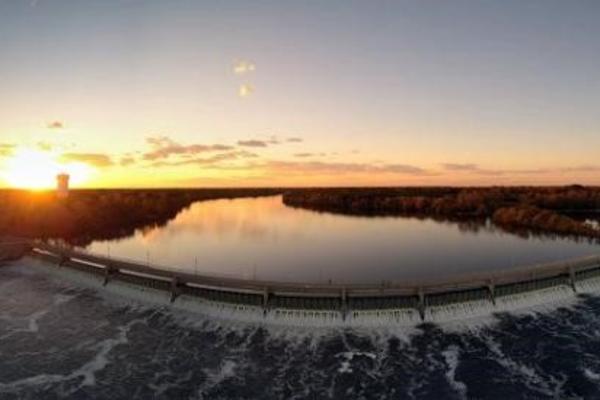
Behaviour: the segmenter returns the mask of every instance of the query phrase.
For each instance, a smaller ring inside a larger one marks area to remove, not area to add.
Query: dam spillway
[[[544,297],[571,297],[596,286],[596,278],[600,278],[600,257],[594,256],[566,261],[507,270],[495,273],[475,274],[453,280],[407,283],[384,282],[380,284],[309,284],[227,278],[193,274],[170,270],[121,259],[104,257],[84,251],[39,241],[13,242],[0,246],[13,249],[12,254],[33,256],[59,268],[81,272],[94,277],[104,286],[118,283],[156,291],[165,295],[173,305],[188,307],[199,300],[204,306],[201,311],[218,316],[226,315],[231,318],[290,324],[307,320],[318,325],[353,326],[392,324],[413,325],[423,322],[435,322],[449,317],[466,318],[507,310],[515,303],[527,298]]]

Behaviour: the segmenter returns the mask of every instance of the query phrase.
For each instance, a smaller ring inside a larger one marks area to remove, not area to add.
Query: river
[[[522,237],[504,232],[490,224],[477,224],[442,222],[426,219],[391,217],[360,217],[320,213],[287,207],[282,202],[280,196],[256,198],[198,202],[182,212],[165,226],[139,230],[131,237],[109,241],[95,241],[87,249],[102,255],[126,258],[170,268],[211,275],[282,281],[352,283],[406,282],[432,279],[444,279],[477,272],[484,272],[596,254],[600,253],[600,247],[585,241],[536,236]]]

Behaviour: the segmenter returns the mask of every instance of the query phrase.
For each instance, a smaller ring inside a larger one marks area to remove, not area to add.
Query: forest
[[[567,186],[563,187],[499,187],[477,188],[442,187],[350,188],[315,188],[297,189],[265,188],[231,189],[164,189],[132,190],[74,190],[67,199],[58,198],[54,192],[34,192],[15,190],[0,190],[0,236],[12,236],[47,239],[62,239],[74,245],[85,246],[95,240],[116,239],[133,235],[136,230],[163,226],[196,201],[274,195],[283,194],[284,205],[317,211],[364,216],[407,216],[456,222],[471,229],[479,222],[489,221],[506,231],[523,235],[535,233],[600,240],[600,231],[574,216],[581,213],[595,213],[600,216],[600,187]]]
[[[562,187],[502,187],[470,188],[444,187],[412,188],[349,188],[311,189],[286,192],[283,197],[285,205],[318,211],[367,216],[412,216],[456,221],[475,220],[490,220],[497,226],[507,231],[521,234],[526,232],[600,239],[600,231],[572,216],[581,213],[600,213],[600,188],[574,185]]]
[[[54,192],[35,192],[15,190],[0,191],[0,236],[13,236],[44,239],[62,239],[72,244],[84,246],[95,240],[114,239],[130,236],[138,229],[162,226],[175,217],[179,212],[197,201],[270,195],[282,193],[280,189],[171,189],[159,189],[155,190],[75,190],[65,199],[58,198]]]

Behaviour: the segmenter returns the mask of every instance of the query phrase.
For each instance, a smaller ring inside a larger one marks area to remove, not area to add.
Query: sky
[[[600,184],[600,2],[594,0],[412,1],[307,1],[0,0],[0,186],[51,187],[57,172],[68,172],[76,187],[174,187],[567,184]]]

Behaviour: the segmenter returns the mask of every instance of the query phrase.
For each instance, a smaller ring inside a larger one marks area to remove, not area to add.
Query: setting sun
[[[55,187],[57,174],[64,172],[70,174],[72,183],[76,185],[86,181],[90,173],[90,167],[82,163],[69,163],[67,164],[59,163],[51,153],[27,149],[23,149],[17,151],[13,156],[6,161],[3,176],[4,179],[11,187],[38,190],[49,189]]]

